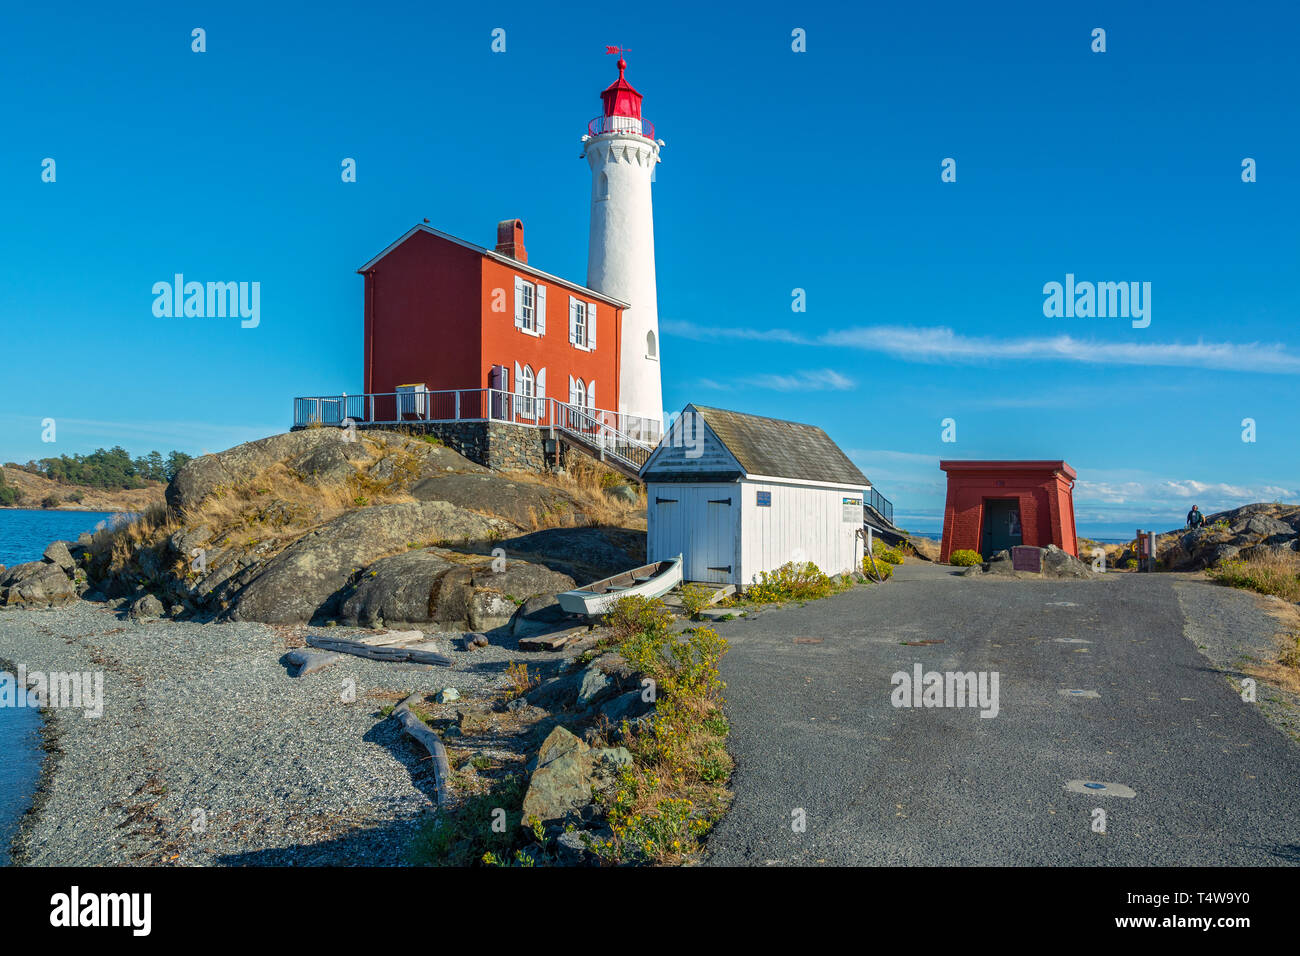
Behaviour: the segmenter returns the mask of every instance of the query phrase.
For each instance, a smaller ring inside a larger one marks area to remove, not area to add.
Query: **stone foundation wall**
[[[548,429],[495,421],[427,422],[411,421],[399,425],[357,423],[356,428],[398,431],[435,436],[448,447],[472,461],[496,470],[513,470],[547,472],[555,467],[555,451],[547,455],[545,443],[550,440]],[[592,462],[598,461],[583,450],[559,438],[559,467],[565,467],[570,456],[577,456]],[[292,431],[301,430],[302,426],[295,426]]]
[[[408,422],[399,426],[358,424],[359,429],[373,428],[387,430],[400,430],[435,436],[448,447],[474,462],[498,470],[525,470],[542,472],[549,470],[544,443],[548,436],[547,429],[517,425],[503,422],[465,421],[461,422]]]

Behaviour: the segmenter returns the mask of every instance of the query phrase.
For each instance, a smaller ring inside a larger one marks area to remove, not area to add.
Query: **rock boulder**
[[[485,540],[509,526],[498,519],[481,516],[440,501],[384,505],[347,512],[325,525],[299,538],[278,554],[240,573],[244,582],[230,598],[226,616],[233,620],[273,623],[308,622],[319,615],[332,616],[346,586],[358,579],[365,568],[383,557],[406,550],[410,542],[446,538]]]
[[[77,591],[72,579],[59,565],[48,561],[38,561],[20,564],[8,569],[0,578],[0,606],[9,606],[40,609],[57,607],[69,604],[77,598]]]
[[[560,821],[590,804],[592,800],[593,762],[590,749],[584,742],[562,727],[556,726],[543,742],[535,759],[529,763],[531,777],[523,800],[520,824],[527,827],[534,818],[548,824]]]

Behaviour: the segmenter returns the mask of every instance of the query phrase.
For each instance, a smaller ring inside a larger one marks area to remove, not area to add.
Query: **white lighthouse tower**
[[[624,432],[654,443],[662,436],[663,416],[651,187],[662,141],[655,141],[653,125],[641,117],[642,96],[623,78],[627,65],[620,55],[618,79],[601,93],[604,114],[590,122],[584,141],[584,154],[592,173],[588,274],[587,286],[630,304],[623,314],[620,354],[619,412]]]

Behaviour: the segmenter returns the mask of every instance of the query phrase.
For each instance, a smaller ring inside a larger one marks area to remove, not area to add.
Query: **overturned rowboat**
[[[595,582],[586,586],[557,594],[557,599],[562,609],[568,612],[595,616],[609,612],[620,599],[631,596],[650,598],[660,597],[682,582],[682,556],[678,555],[675,559],[647,564]]]

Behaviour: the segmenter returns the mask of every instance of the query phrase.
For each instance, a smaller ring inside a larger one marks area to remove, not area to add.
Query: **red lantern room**
[[[604,117],[625,116],[640,119],[642,95],[627,82],[624,76],[627,64],[621,56],[617,63],[619,78],[600,94],[604,105]]]
[[[590,121],[588,133],[592,136],[615,132],[628,132],[654,139],[653,125],[641,118],[642,95],[625,80],[626,62],[621,56],[617,64],[619,71],[618,79],[600,94],[603,104],[603,115]]]

